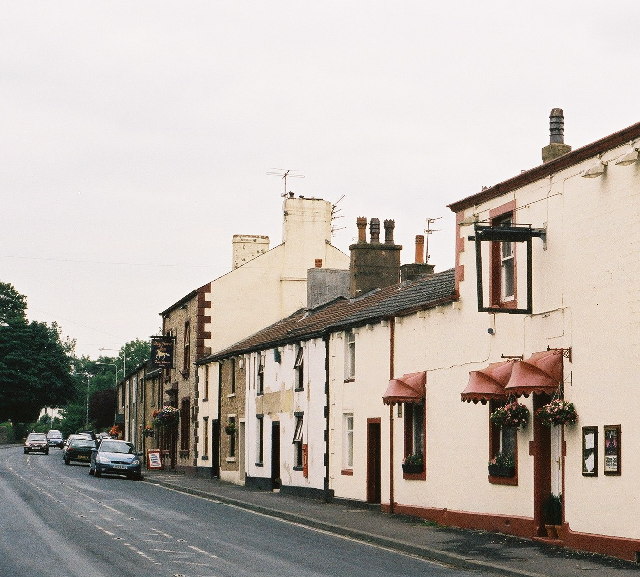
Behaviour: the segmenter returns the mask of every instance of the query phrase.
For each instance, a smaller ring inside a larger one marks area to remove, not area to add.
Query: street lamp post
[[[123,356],[123,378],[126,377],[126,349],[124,346],[122,350]],[[106,351],[104,350],[111,351],[120,352],[120,351],[116,349],[104,348],[99,348],[100,351]]]
[[[86,397],[86,414],[85,427],[85,431],[88,430],[89,424],[89,392],[90,376],[87,372],[85,375],[87,380]]]

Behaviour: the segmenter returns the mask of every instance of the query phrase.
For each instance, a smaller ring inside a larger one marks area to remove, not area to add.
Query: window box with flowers
[[[512,456],[502,453],[498,453],[495,457],[490,460],[488,464],[488,472],[490,476],[499,477],[513,477],[515,474],[515,462]]]
[[[576,410],[573,404],[562,399],[555,399],[538,409],[535,414],[540,419],[541,423],[549,427],[568,424],[574,424],[578,418]]]
[[[516,401],[512,401],[501,407],[499,407],[490,414],[490,419],[493,424],[503,427],[525,428],[529,422],[530,412],[526,406]]]
[[[405,457],[405,459],[402,465],[403,472],[406,474],[415,474],[422,473],[424,469],[424,459],[422,453],[418,453],[414,454],[411,454]]]

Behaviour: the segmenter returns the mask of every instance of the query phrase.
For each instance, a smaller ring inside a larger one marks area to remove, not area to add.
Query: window
[[[190,447],[190,399],[185,397],[181,402],[180,415],[180,448],[184,451],[188,451]]]
[[[236,360],[235,358],[231,358],[230,377],[230,393],[235,395],[236,391]]]
[[[186,320],[184,327],[184,332],[183,355],[183,373],[188,377],[190,366],[190,322]]]
[[[345,413],[343,416],[343,469],[353,469],[353,413]]]
[[[294,452],[294,469],[302,469],[303,465],[303,413],[295,413],[295,426],[293,438]]]
[[[264,353],[258,353],[257,381],[257,394],[261,396],[264,392],[264,364],[265,360]]]
[[[493,241],[491,251],[491,303],[497,305],[501,305],[515,300],[516,296],[515,275],[515,243],[507,241]],[[497,227],[511,227],[513,223],[513,218],[512,213],[508,213],[492,220],[492,226]]]
[[[514,463],[517,463],[517,428],[513,427],[503,427],[490,422],[490,443],[489,451],[490,455],[489,459],[493,458],[499,453],[512,458]],[[504,402],[494,401],[490,401],[489,406],[489,414],[505,404]],[[492,482],[496,482],[505,484],[513,483],[515,477],[505,477],[497,480],[492,478]]]
[[[345,372],[344,376],[345,380],[353,380],[355,377],[355,333],[350,330],[345,332]]]
[[[296,359],[294,364],[294,368],[296,372],[295,381],[295,390],[304,390],[304,350],[302,346],[303,345],[299,345],[297,350]]]
[[[257,425],[256,446],[256,465],[261,466],[263,465],[264,451],[264,419],[262,414],[256,416]]]
[[[424,459],[425,451],[425,405],[422,403],[406,403],[404,410],[404,424],[405,456],[420,454]]]
[[[207,401],[209,396],[209,366],[208,364],[204,366],[204,380],[203,401]]]

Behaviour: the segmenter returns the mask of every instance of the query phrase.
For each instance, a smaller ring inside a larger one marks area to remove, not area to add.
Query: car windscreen
[[[134,452],[134,447],[126,443],[109,441],[105,440],[100,445],[100,451],[102,452],[119,453],[130,454]]]
[[[27,440],[30,441],[46,441],[46,436],[43,434],[30,434]]]

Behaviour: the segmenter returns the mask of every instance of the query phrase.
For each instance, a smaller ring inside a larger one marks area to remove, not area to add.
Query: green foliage
[[[41,409],[46,406],[56,406],[66,403],[73,393],[73,381],[70,374],[71,365],[70,358],[73,348],[73,343],[62,339],[59,328],[55,323],[29,322],[25,316],[26,298],[18,293],[10,284],[0,283],[0,363],[0,421],[10,420],[14,423],[30,423],[36,420]]]

